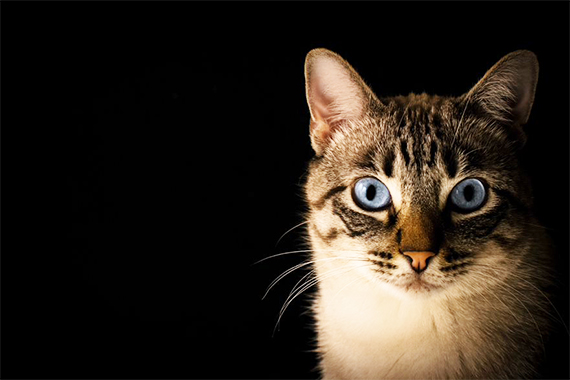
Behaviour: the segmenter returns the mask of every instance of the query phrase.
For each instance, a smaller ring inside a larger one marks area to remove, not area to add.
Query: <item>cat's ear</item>
[[[314,49],[308,53],[305,63],[305,74],[306,94],[311,116],[310,134],[313,148],[318,155],[320,155],[336,131],[351,124],[350,122],[361,118],[365,113],[371,100],[376,97],[352,67],[340,56],[326,49]]]
[[[538,61],[534,53],[526,50],[519,50],[506,55],[489,70],[485,75],[467,94],[467,100],[478,104],[492,117],[500,121],[512,123],[516,125],[524,125],[528,120],[534,99],[539,69]]]

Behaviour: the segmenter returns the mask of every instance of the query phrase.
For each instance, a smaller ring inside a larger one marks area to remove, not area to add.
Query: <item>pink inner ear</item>
[[[326,90],[321,78],[314,78],[318,75],[314,75],[312,78],[311,85],[310,102],[313,119],[310,124],[311,134],[318,139],[321,143],[326,143],[331,136],[333,126],[331,122],[331,118],[333,114],[332,109],[332,99],[326,95]]]
[[[330,120],[333,115],[333,100],[331,97],[326,95],[325,90],[322,85],[322,84],[317,81],[314,85],[314,89],[312,101],[313,103],[313,112],[316,119],[323,121],[326,123]]]
[[[312,105],[315,118],[319,117],[323,120],[328,122],[356,117],[361,113],[362,107],[362,89],[351,76],[351,70],[339,62],[333,59],[326,57],[322,57],[315,62],[312,68],[311,79],[311,91]]]
[[[330,52],[317,51],[309,54],[306,66],[307,96],[311,114],[311,133],[313,145],[317,153],[321,152],[340,125],[348,121],[355,120],[362,116],[368,97],[369,90],[349,64],[337,56]]]

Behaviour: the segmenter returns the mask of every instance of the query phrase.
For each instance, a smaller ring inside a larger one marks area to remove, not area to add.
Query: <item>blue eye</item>
[[[480,180],[474,178],[470,178],[462,181],[454,187],[450,194],[449,201],[455,210],[456,211],[465,213],[474,211],[482,207],[486,200],[487,196],[485,186]]]
[[[369,211],[377,211],[389,205],[391,201],[391,197],[388,188],[381,182],[375,178],[369,177],[358,180],[353,188],[352,195],[354,202],[363,209]]]

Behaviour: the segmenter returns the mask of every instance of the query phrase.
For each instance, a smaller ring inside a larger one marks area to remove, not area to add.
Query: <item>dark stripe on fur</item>
[[[447,148],[449,149],[445,149],[442,155],[444,163],[444,166],[446,170],[449,177],[450,178],[456,177],[458,164],[456,157],[451,150],[452,149]]]
[[[373,250],[368,252],[369,254],[380,257],[384,259],[388,259],[389,260],[393,258],[393,256],[391,253],[382,251],[375,251]]]
[[[430,156],[429,160],[427,164],[429,167],[433,167],[435,163],[437,150],[437,143],[434,141],[432,141],[430,147]]]
[[[397,268],[397,266],[393,264],[384,261],[376,260],[369,260],[372,262],[382,268],[395,269]]]
[[[471,253],[463,251],[458,251],[452,248],[448,248],[447,250],[447,254],[443,255],[446,262],[451,263],[461,260],[471,255]]]
[[[317,201],[312,204],[313,206],[319,210],[323,208],[327,200],[338,193],[344,191],[346,188],[346,186],[338,186],[330,190],[321,198]]]
[[[375,164],[375,150],[373,149],[369,149],[364,155],[363,160],[357,163],[357,166],[362,169],[374,171],[374,172],[378,171],[378,169]]]
[[[458,269],[463,268],[469,264],[471,263],[467,261],[468,262],[463,262],[447,266],[441,268],[441,271],[444,272],[454,271]]]
[[[494,189],[495,193],[500,197],[506,201],[513,207],[519,210],[520,211],[525,211],[523,212],[529,211],[529,206],[528,206],[519,200],[514,194],[507,190],[498,189]]]
[[[330,245],[333,240],[338,236],[338,231],[336,228],[332,228],[324,234],[314,225],[310,226],[312,227],[314,231],[320,239],[328,245]]]
[[[382,167],[384,174],[388,177],[392,177],[393,171],[393,165],[395,157],[393,149],[390,149],[386,154],[384,157],[383,165]]]
[[[485,237],[491,234],[507,215],[509,208],[508,202],[504,202],[493,209],[485,213],[462,221],[456,224],[454,228],[455,232],[463,236],[467,239],[472,237],[481,238]]]
[[[407,145],[406,141],[401,141],[400,148],[401,153],[404,159],[404,160],[407,167],[410,163],[410,157],[407,149]]]
[[[394,211],[393,206],[392,207],[389,211],[387,223],[387,227],[391,228],[395,226],[396,225],[397,217],[397,213]]]
[[[351,237],[356,237],[366,235],[372,236],[379,232],[387,230],[383,223],[372,217],[355,211],[346,206],[339,200],[336,197],[333,201],[333,213],[339,217],[345,225],[348,230],[348,235]]]
[[[475,170],[479,169],[479,170],[483,169],[486,165],[487,159],[485,154],[479,149],[471,149],[468,153],[463,155],[466,162],[465,167],[466,170]]]
[[[501,235],[495,234],[490,236],[490,239],[494,241],[498,244],[505,249],[515,249],[518,244],[519,244],[519,240],[515,238],[511,238]]]

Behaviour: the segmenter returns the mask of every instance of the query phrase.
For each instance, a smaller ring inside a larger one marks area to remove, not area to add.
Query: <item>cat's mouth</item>
[[[441,287],[426,280],[424,275],[413,273],[415,274],[411,274],[402,282],[398,285],[406,291],[414,293],[420,293],[431,292]]]
[[[407,284],[403,286],[406,291],[415,292],[429,292],[437,288],[436,286],[429,283],[419,278],[411,281]]]

